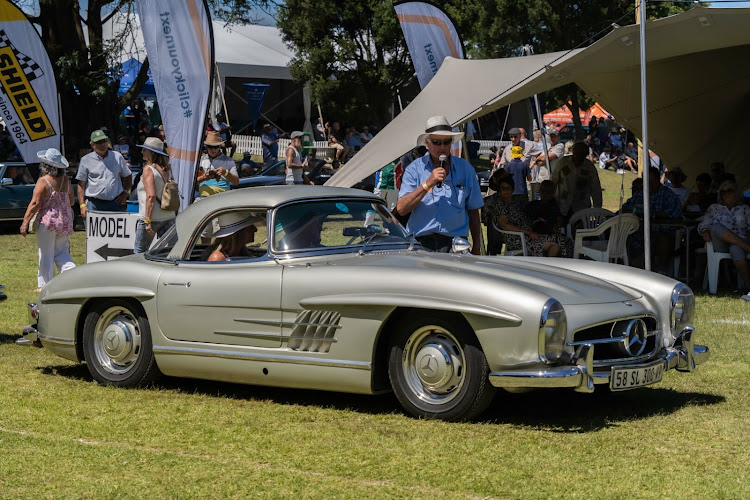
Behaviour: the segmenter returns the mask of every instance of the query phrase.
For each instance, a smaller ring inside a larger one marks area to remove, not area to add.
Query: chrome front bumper
[[[493,386],[505,388],[574,388],[577,392],[592,393],[596,384],[609,384],[611,371],[609,367],[596,372],[593,367],[594,347],[591,343],[579,346],[574,358],[574,364],[566,366],[551,366],[540,368],[490,372],[489,379]],[[638,368],[648,366],[659,360],[663,360],[665,370],[675,369],[682,372],[693,372],[696,367],[709,359],[709,347],[701,345],[695,345],[692,337],[694,328],[687,328],[681,332],[682,340],[682,346],[661,349],[657,357],[643,364],[627,365],[628,368]]]
[[[38,308],[36,303],[28,303],[28,310],[30,318],[32,323],[24,327],[22,334],[23,336],[15,341],[16,345],[42,348],[43,346],[38,337],[37,325],[38,319]]]

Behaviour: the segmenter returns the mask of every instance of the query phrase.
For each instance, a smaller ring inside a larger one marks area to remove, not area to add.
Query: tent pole
[[[649,172],[648,168],[650,163],[648,133],[647,81],[646,68],[646,40],[645,35],[646,13],[646,0],[640,0],[639,11],[640,43],[641,100],[643,159],[643,194],[644,208],[643,219],[644,241],[644,267],[646,271],[651,271],[650,210]]]
[[[536,111],[538,122],[538,126],[541,133],[544,153],[545,161],[549,177],[552,175],[548,154],[548,147],[546,137],[546,132],[538,98],[538,94],[534,94],[534,99]],[[524,55],[529,55],[533,54],[533,48],[529,45],[525,45],[523,49],[524,51]],[[532,138],[533,136],[533,130],[532,132]]]
[[[220,94],[221,96],[223,108],[224,115],[227,121],[227,125],[231,125],[230,123],[225,100],[225,93],[224,89],[223,80],[222,80],[219,72],[218,63],[215,64],[216,78],[216,82],[221,90]]]

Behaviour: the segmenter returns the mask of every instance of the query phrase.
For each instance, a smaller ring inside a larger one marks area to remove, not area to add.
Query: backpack
[[[173,178],[170,169],[168,180],[165,181],[161,196],[156,198],[160,204],[161,209],[167,211],[174,212],[178,210],[180,206],[180,201],[178,185],[176,181]]]

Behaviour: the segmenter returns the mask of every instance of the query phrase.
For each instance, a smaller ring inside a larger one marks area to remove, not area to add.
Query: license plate
[[[628,390],[660,382],[662,378],[664,367],[663,361],[648,366],[635,368],[622,367],[613,367],[611,371],[610,380],[610,387],[612,391]]]

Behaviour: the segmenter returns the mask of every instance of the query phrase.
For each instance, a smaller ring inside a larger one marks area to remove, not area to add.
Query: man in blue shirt
[[[263,161],[266,166],[270,166],[278,161],[278,142],[279,136],[272,129],[270,124],[266,123],[263,127],[263,131],[261,137],[262,143]]]
[[[524,155],[523,147],[519,146],[512,146],[510,156],[511,160],[506,164],[505,168],[506,172],[512,176],[515,186],[513,194],[513,200],[519,202],[525,206],[529,201],[528,197],[527,180],[529,183],[532,179],[529,163],[523,159]]]
[[[470,231],[472,240],[472,253],[478,256],[481,252],[481,226],[479,209],[484,205],[475,170],[466,160],[450,155],[451,145],[463,137],[463,133],[454,131],[445,117],[436,116],[428,119],[425,131],[417,140],[417,146],[426,145],[428,153],[407,166],[402,179],[397,206],[398,213],[403,215],[411,213],[407,228],[425,248],[440,252],[450,252],[453,237],[458,236],[466,238]],[[442,166],[439,158],[444,155],[445,159]]]

